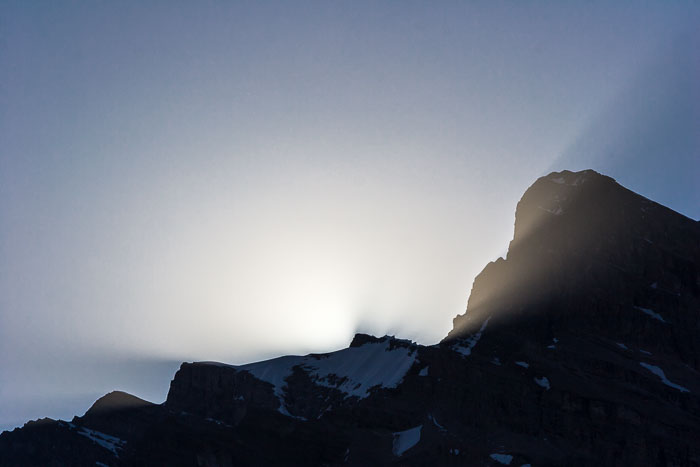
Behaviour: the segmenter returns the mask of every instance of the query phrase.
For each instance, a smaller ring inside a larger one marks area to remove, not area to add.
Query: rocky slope
[[[424,346],[390,337],[355,336],[349,348],[326,354],[286,357],[240,366],[208,362],[184,363],[173,379],[166,403],[155,405],[122,393],[110,393],[72,422],[41,420],[0,435],[0,465],[216,465],[637,465],[700,466],[700,224],[618,185],[614,180],[591,171],[563,172],[540,178],[528,189],[516,209],[515,232],[506,257],[488,265],[474,282],[466,313],[454,319],[454,329],[436,346]]]

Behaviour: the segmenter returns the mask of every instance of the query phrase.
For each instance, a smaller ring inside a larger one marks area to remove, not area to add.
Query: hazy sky
[[[0,430],[40,416],[67,417],[82,413],[96,397],[116,387],[160,403],[179,361],[204,359],[239,363],[281,354],[333,350],[347,345],[355,331],[396,335],[432,345],[449,332],[452,318],[464,310],[474,276],[508,247],[516,202],[534,179],[553,170],[593,168],[695,219],[699,218],[700,102],[700,5],[695,2],[57,2],[5,1],[0,4]]]

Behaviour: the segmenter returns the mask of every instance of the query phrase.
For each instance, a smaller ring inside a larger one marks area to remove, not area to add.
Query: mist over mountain
[[[0,435],[0,465],[189,465],[212,466],[253,465],[592,465],[687,466],[700,464],[700,223],[629,190],[611,178],[591,170],[554,172],[537,180],[522,196],[515,213],[514,234],[506,256],[488,264],[474,281],[466,312],[454,318],[452,331],[438,344],[427,346],[394,337],[356,334],[347,348],[329,353],[289,356],[243,365],[208,362],[183,363],[172,379],[166,402],[157,405],[116,390],[99,399],[85,414],[69,421],[42,419]]]

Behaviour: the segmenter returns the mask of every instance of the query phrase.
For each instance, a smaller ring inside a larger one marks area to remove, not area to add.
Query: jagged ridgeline
[[[285,357],[239,366],[211,362],[183,363],[173,379],[166,402],[156,405],[118,391],[100,398],[86,414],[69,422],[44,419],[0,435],[0,465],[198,465],[202,466],[265,465],[528,465],[536,466],[587,465],[685,466],[700,465],[700,224],[628,190],[610,178],[589,170],[575,173],[566,171],[540,178],[527,190],[516,209],[514,236],[505,259],[488,264],[474,282],[466,313],[455,318],[454,327],[441,343],[428,347],[387,336],[380,338],[357,334],[348,348],[333,353]]]

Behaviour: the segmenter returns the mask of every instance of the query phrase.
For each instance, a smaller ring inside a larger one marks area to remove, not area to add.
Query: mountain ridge
[[[167,400],[161,405],[145,404],[122,394],[113,394],[71,422],[44,420],[0,435],[0,465],[208,465],[564,465],[700,465],[700,227],[699,223],[622,187],[611,178],[590,170],[554,172],[537,180],[528,188],[516,207],[514,235],[505,258],[489,263],[475,279],[465,313],[456,317],[451,331],[440,343],[426,347],[403,339],[356,334],[347,348],[328,353],[283,357],[237,366],[211,362],[183,363],[173,378]],[[120,410],[95,410],[116,403]]]

